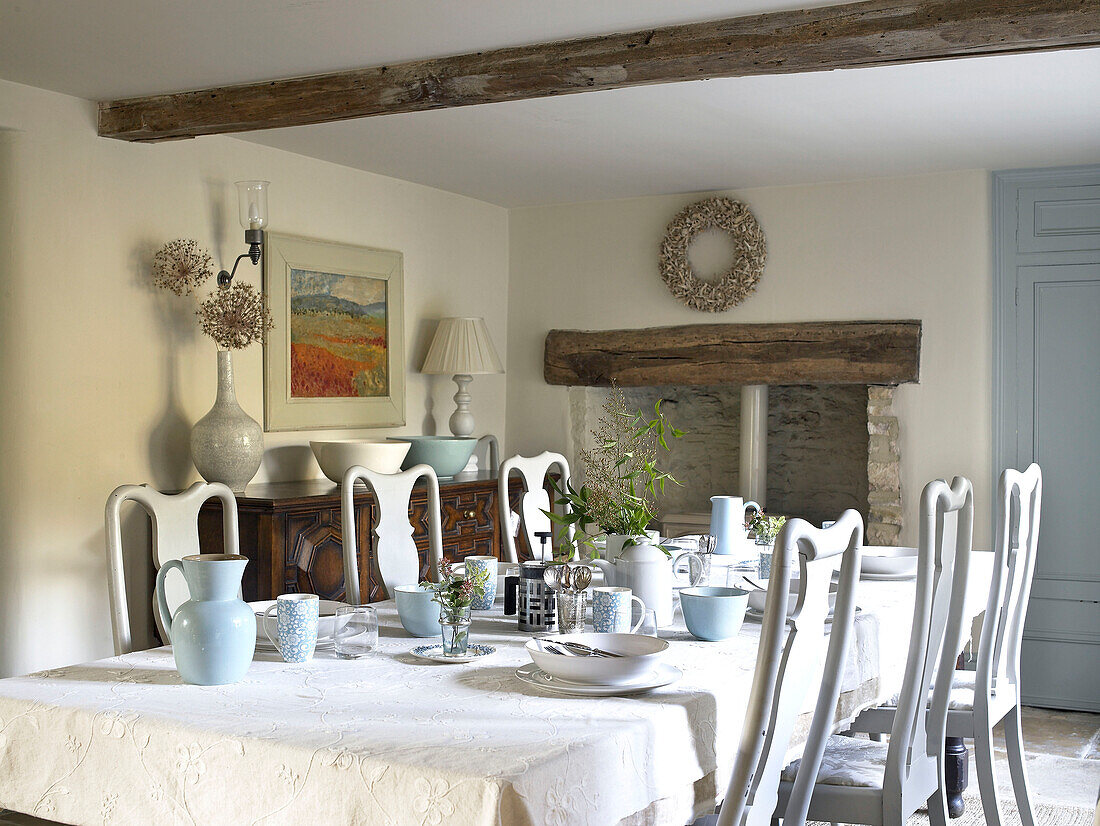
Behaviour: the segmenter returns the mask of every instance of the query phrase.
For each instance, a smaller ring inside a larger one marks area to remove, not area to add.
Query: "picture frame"
[[[386,427],[405,425],[403,257],[400,252],[270,233],[265,234],[264,289],[274,326],[264,346],[264,431]]]

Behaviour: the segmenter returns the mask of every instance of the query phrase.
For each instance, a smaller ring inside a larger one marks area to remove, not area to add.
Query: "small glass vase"
[[[469,629],[471,621],[471,609],[468,605],[464,607],[442,609],[440,615],[440,623],[442,635],[443,656],[462,657],[467,654],[469,639]]]
[[[759,578],[766,581],[770,578],[774,548],[773,541],[762,542],[758,539],[756,543],[759,554],[758,573]]]

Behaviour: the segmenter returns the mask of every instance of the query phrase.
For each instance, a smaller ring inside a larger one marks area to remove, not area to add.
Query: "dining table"
[[[628,824],[688,824],[723,798],[748,703],[761,627],[749,618],[731,639],[709,643],[690,636],[677,607],[674,624],[658,633],[670,643],[664,659],[683,673],[670,684],[638,695],[593,697],[556,694],[517,679],[516,669],[532,662],[523,645],[535,635],[518,632],[516,618],[495,610],[475,613],[470,640],[496,649],[493,653],[464,664],[426,662],[411,651],[432,640],[414,639],[403,630],[393,602],[378,603],[379,645],[360,659],[341,659],[321,648],[307,664],[287,664],[276,653],[259,651],[242,682],[214,687],[183,684],[168,646],[0,680],[0,807],[67,824],[344,824],[390,826],[566,826]],[[862,710],[890,698],[901,686],[913,612],[914,581],[859,581],[854,637],[848,653],[835,720],[840,731]],[[965,625],[984,608],[992,554],[974,553]],[[795,733],[792,756],[808,733],[812,695]]]

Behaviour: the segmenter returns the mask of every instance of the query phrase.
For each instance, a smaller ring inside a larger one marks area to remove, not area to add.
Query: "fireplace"
[[[707,513],[712,493],[735,494],[761,501],[770,512],[794,515],[818,524],[850,507],[864,515],[868,544],[897,545],[902,525],[898,439],[900,425],[892,409],[894,385],[919,378],[920,321],[747,325],[701,325],[592,333],[554,330],[547,338],[546,375],[549,382],[569,385],[573,455],[587,445],[611,381],[621,386],[629,406],[647,412],[659,398],[663,409],[688,435],[674,444],[668,468],[684,485],[667,489],[661,503],[662,513]]]

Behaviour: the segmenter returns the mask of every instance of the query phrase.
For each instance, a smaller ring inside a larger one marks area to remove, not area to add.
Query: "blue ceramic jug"
[[[217,685],[239,682],[252,662],[256,640],[256,622],[254,612],[238,595],[247,560],[245,556],[224,554],[200,554],[169,561],[160,568],[156,580],[155,597],[164,630],[172,646],[178,672],[185,683],[201,685]],[[175,567],[182,571],[191,597],[172,616],[165,599],[163,585],[166,574]]]
[[[715,554],[745,556],[744,547],[747,537],[745,522],[746,510],[751,507],[759,514],[763,509],[754,501],[745,501],[739,496],[711,496],[712,509],[710,531],[716,540]]]

